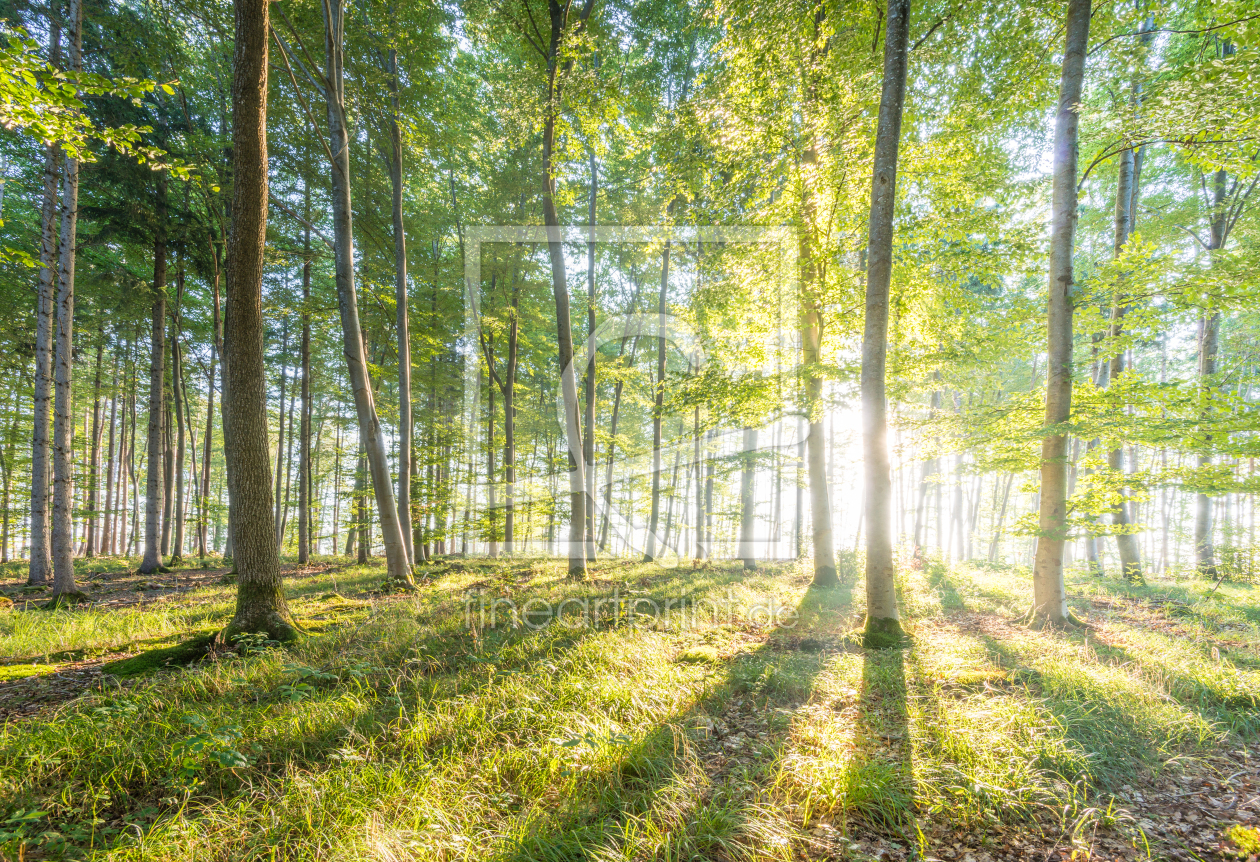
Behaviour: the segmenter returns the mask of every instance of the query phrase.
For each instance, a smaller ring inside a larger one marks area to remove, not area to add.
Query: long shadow
[[[858,651],[837,637],[837,622],[851,611],[852,582],[831,591],[808,590],[796,609],[795,625],[775,629],[757,649],[738,655],[717,673],[704,691],[687,707],[661,721],[634,744],[624,747],[599,776],[572,795],[558,811],[539,808],[522,814],[514,840],[493,857],[514,862],[591,859],[601,853],[673,858],[739,858],[750,844],[788,849],[790,836],[766,834],[774,828],[758,812],[761,796],[776,779],[776,765],[793,729],[790,713],[810,700],[816,679],[838,650]]]

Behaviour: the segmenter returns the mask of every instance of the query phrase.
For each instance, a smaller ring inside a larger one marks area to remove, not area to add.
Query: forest
[[[0,860],[960,860],[1254,860],[1260,857],[1260,557],[1254,507],[1260,487],[1260,4],[1253,0],[678,0],[0,0]]]

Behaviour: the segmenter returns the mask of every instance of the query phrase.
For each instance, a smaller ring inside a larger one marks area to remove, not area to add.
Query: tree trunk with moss
[[[237,571],[237,600],[235,613],[225,632],[226,637],[247,633],[261,633],[274,640],[290,640],[298,634],[283,593],[275,535],[268,445],[263,324],[261,299],[268,197],[266,120],[269,12],[267,0],[235,0],[235,43],[232,92],[233,199],[231,232],[228,239],[224,346],[226,395],[223,413],[233,552]]]

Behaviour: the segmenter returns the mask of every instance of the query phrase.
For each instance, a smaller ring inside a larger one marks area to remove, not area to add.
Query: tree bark
[[[758,443],[758,433],[756,427],[746,427],[743,431],[743,444],[740,495],[740,524],[739,557],[742,561],[743,568],[748,571],[755,570],[757,566],[754,542],[755,512],[754,488],[755,470],[755,456]]]
[[[37,306],[33,408],[30,538],[28,585],[41,585],[46,583],[52,571],[49,529],[52,362],[54,313],[58,258],[58,192],[61,154],[59,148],[50,145],[45,151],[41,216],[41,261]],[[50,63],[55,67],[60,64],[60,16],[49,6]]]
[[[348,131],[345,124],[345,108],[343,62],[344,12],[343,0],[330,0],[323,5],[326,55],[326,99],[333,163],[331,167],[333,232],[336,282],[344,348],[362,441],[368,465],[383,536],[388,578],[410,589],[415,586],[406,544],[402,535],[385,445],[366,364],[357,304],[355,284]]]
[[[1199,491],[1195,499],[1194,537],[1196,569],[1206,577],[1214,577],[1218,574],[1214,540],[1214,516],[1212,495]],[[1217,369],[1221,315],[1219,311],[1212,310],[1204,313],[1200,323],[1198,358],[1198,383],[1201,395],[1206,403],[1206,395]],[[1209,256],[1224,246],[1228,211],[1225,205],[1227,197],[1227,175],[1223,169],[1213,175]],[[1201,451],[1197,457],[1198,466],[1202,471],[1213,463],[1210,451]],[[1210,433],[1203,435],[1202,445],[1209,446],[1212,438]],[[1201,410],[1201,419],[1208,419],[1208,412],[1206,408]]]
[[[820,367],[824,328],[821,292],[823,279],[820,264],[815,255],[813,232],[817,223],[816,201],[812,190],[811,175],[818,171],[817,132],[812,128],[816,111],[818,81],[812,76],[808,83],[804,109],[809,128],[805,149],[801,156],[802,186],[801,200],[802,222],[800,229],[798,262],[800,267],[802,347],[802,360],[804,376],[804,403],[808,424],[806,443],[806,464],[809,484],[814,552],[814,587],[829,588],[838,585],[829,490],[826,469],[826,442],[824,430],[823,373]],[[813,25],[816,45],[811,59],[815,65],[821,63],[822,40],[819,36],[826,12],[820,7],[815,13]]]
[[[59,265],[56,313],[54,372],[53,467],[53,484],[51,548],[53,569],[52,603],[75,599],[82,595],[76,586],[73,564],[74,551],[72,529],[73,482],[72,445],[73,406],[72,393],[74,292],[79,164],[77,160],[68,157],[65,164],[59,242]],[[69,0],[71,70],[82,71],[82,0]]]
[[[569,465],[570,521],[568,559],[569,578],[582,579],[587,578],[585,533],[586,505],[585,459],[580,426],[579,403],[576,383],[569,294],[555,198],[555,176],[554,153],[556,122],[561,109],[562,96],[560,47],[571,5],[558,0],[548,0],[550,35],[546,52],[547,68],[547,86],[542,145],[543,215],[548,234],[548,247],[556,314],[558,353]],[[591,11],[593,0],[587,0],[580,11],[579,25],[584,23]]]
[[[166,174],[158,173],[156,180],[156,231],[154,241],[154,282],[151,312],[150,349],[150,372],[148,406],[146,482],[145,493],[145,541],[144,556],[139,569],[140,574],[153,574],[162,569],[161,554],[161,543],[163,484],[163,423],[164,409],[166,286]]]
[[[304,190],[304,211],[308,225],[304,232],[303,243],[304,257],[302,273],[302,327],[300,357],[302,371],[299,458],[298,546],[298,565],[309,564],[311,536],[311,425],[312,416],[310,344],[311,333],[310,312],[311,253],[309,220],[310,198],[309,185]]]
[[[1066,25],[1066,40],[1055,132],[1047,323],[1048,368],[1044,438],[1041,453],[1038,539],[1033,571],[1034,593],[1032,624],[1037,627],[1066,625],[1070,620],[1063,577],[1063,553],[1067,530],[1067,434],[1064,426],[1070,418],[1072,388],[1073,249],[1077,213],[1078,107],[1081,97],[1091,12],[1091,0],[1069,0]]]
[[[184,531],[185,523],[185,488],[184,467],[186,455],[186,408],[183,383],[183,367],[179,334],[179,299],[177,301],[172,334],[172,381],[176,426],[176,439],[174,465],[174,483],[173,540],[170,561],[171,566],[182,561],[185,541]],[[182,293],[182,285],[177,288],[177,297]],[[181,272],[176,280],[182,280]]]
[[[876,141],[868,231],[866,295],[861,377],[865,482],[866,562],[867,615],[864,638],[868,647],[888,647],[903,639],[897,604],[892,540],[891,475],[887,436],[886,363],[897,164],[907,69],[910,0],[890,0],[887,11],[883,83]]]
[[[224,345],[224,371],[227,396],[224,401],[225,453],[231,515],[229,522],[237,579],[236,611],[224,634],[228,637],[244,633],[264,633],[273,640],[290,640],[298,634],[284,597],[275,534],[268,446],[264,336],[261,301],[268,198],[268,158],[266,133],[269,6],[266,0],[234,0],[235,22],[232,97],[233,192],[231,230],[228,240]]]
[[[1131,234],[1137,182],[1135,150],[1129,149],[1120,154],[1115,211],[1114,238],[1114,254],[1117,259],[1121,256]],[[1112,510],[1112,522],[1116,529],[1116,540],[1122,575],[1128,581],[1139,584],[1144,579],[1138,539],[1131,531],[1132,519],[1128,504],[1126,488],[1121,488],[1121,497]],[[1110,334],[1113,352],[1108,369],[1108,383],[1118,380],[1125,371],[1125,347],[1119,343],[1124,333],[1123,320],[1129,308],[1128,299],[1124,294],[1124,275],[1121,274],[1111,311]],[[1116,475],[1123,476],[1125,471],[1123,447],[1118,441],[1107,454],[1108,466]]]
[[[585,403],[583,435],[584,470],[586,513],[586,553],[588,561],[596,558],[595,532],[595,445],[594,434],[596,399],[596,362],[593,353],[585,367]],[[595,279],[595,243],[593,239],[587,243],[587,338],[593,337],[596,328]],[[588,215],[588,224],[593,234],[596,222],[598,183],[598,170],[594,150],[589,156],[591,176]]]
[[[411,501],[411,472],[413,423],[411,389],[411,360],[409,334],[406,244],[403,220],[403,188],[401,135],[399,124],[399,75],[396,49],[389,52],[389,84],[391,100],[390,129],[391,150],[389,164],[391,191],[394,250],[399,403],[399,440],[397,506],[399,525],[408,560],[416,561],[412,530]]]
[[[652,421],[653,445],[652,460],[653,464],[649,522],[646,539],[646,547],[643,562],[652,562],[656,555],[656,532],[658,528],[662,465],[661,456],[663,412],[667,347],[666,331],[667,325],[669,270],[671,242],[666,240],[663,247],[660,286],[658,302],[658,323],[657,354]]]
[[[103,328],[98,325],[93,391],[91,443],[88,482],[88,493],[85,536],[86,540],[84,556],[89,559],[96,556],[97,548],[97,527],[101,514],[99,510],[99,496],[101,453],[100,449],[102,428],[101,379],[104,334]]]

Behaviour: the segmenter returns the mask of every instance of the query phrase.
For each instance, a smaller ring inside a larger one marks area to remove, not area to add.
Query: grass
[[[535,860],[868,858],[876,844],[924,852],[944,827],[980,834],[1007,826],[1071,836],[1123,784],[1255,736],[1260,674],[1260,595],[1247,586],[1170,583],[1138,588],[1110,580],[1072,586],[1074,607],[1094,628],[1069,635],[1034,632],[1007,622],[1029,603],[1027,571],[940,565],[900,573],[907,642],[902,649],[863,650],[861,581],[818,593],[796,564],[767,565],[752,574],[722,563],[693,571],[619,562],[596,563],[589,584],[568,584],[559,563],[545,560],[467,561],[436,564],[416,595],[382,595],[382,566],[340,568],[289,583],[290,602],[310,634],[292,648],[254,648],[184,668],[154,671],[3,727],[0,743],[0,857],[139,859],[462,859]],[[15,665],[169,645],[228,621],[233,587],[214,584],[138,609],[0,612],[0,658]],[[669,619],[650,614],[651,602],[672,607]]]

